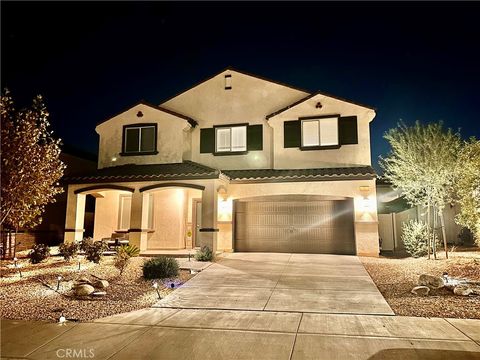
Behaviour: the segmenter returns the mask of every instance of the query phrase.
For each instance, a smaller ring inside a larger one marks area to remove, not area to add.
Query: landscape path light
[[[159,283],[155,282],[154,281],[153,286],[155,289],[157,293],[158,297],[160,300],[162,299],[158,288],[158,284]]]
[[[14,257],[14,267],[18,270],[20,279],[22,276],[21,270],[20,267],[17,262],[18,261],[17,257]]]
[[[59,275],[57,278],[57,288],[56,290],[58,291],[60,287],[60,283],[62,279],[62,276]]]

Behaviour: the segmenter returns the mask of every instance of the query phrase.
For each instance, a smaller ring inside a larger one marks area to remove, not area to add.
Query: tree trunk
[[[442,230],[442,234],[444,245],[446,259],[448,259],[448,251],[446,235],[445,224],[443,211],[439,212],[441,225]]]
[[[428,258],[430,261],[430,247],[431,243],[430,234],[430,223],[429,225],[430,219],[430,202],[428,202],[427,209],[427,217],[426,221],[427,227],[427,242]]]
[[[436,248],[436,235],[437,213],[435,205],[433,208],[433,237],[432,250],[435,261],[437,259]]]

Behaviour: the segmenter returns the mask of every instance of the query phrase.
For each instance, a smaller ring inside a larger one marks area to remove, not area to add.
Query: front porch
[[[94,240],[117,238],[128,239],[129,243],[138,247],[142,256],[152,256],[165,255],[181,257],[193,256],[196,249],[205,245],[214,250],[228,250],[228,244],[217,244],[218,195],[216,190],[220,185],[216,179],[176,182],[135,182],[91,185],[79,184],[69,185],[66,222],[65,241],[80,241],[84,236],[85,201],[87,196],[92,196],[95,200],[93,235]]]

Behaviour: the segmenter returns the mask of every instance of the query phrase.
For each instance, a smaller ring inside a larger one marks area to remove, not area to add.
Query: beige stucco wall
[[[370,109],[352,104],[322,95],[316,95],[310,99],[277,115],[269,119],[269,123],[274,132],[274,168],[280,169],[291,168],[307,168],[340,167],[356,165],[371,165],[370,140],[369,124],[375,115],[374,111]],[[284,121],[296,120],[300,117],[309,116],[337,115],[344,116],[357,116],[358,144],[346,145],[342,145],[339,149],[302,151],[297,148],[284,148]],[[318,101],[322,104],[322,108],[315,108]]]
[[[113,190],[111,191],[105,191],[99,192],[104,197],[99,197],[95,199],[94,228],[94,234],[93,236],[94,240],[99,240],[106,237],[110,238],[112,234],[118,229],[119,201],[120,194],[129,194],[131,193]]]
[[[227,70],[170,100],[160,105],[188,116],[198,121],[199,126],[192,130],[192,155],[191,160],[210,166],[222,169],[262,168],[271,168],[273,164],[272,153],[272,130],[267,124],[265,116],[308,95],[308,93],[260,79],[234,71]],[[250,151],[247,155],[224,156],[215,156],[211,154],[200,154],[200,128],[208,128],[218,125],[236,123],[263,124],[263,151]],[[225,90],[225,74],[232,74],[232,90]]]
[[[185,240],[184,236],[185,232],[188,192],[184,189],[179,188],[175,189],[169,189],[153,192],[154,198],[154,221],[153,232],[148,241],[147,246],[148,249],[180,249],[185,248]]]
[[[181,163],[184,156],[188,158],[189,146],[189,133],[190,126],[187,121],[178,117],[143,104],[139,104],[101,124],[96,127],[96,132],[100,135],[98,167],[100,168],[130,164],[149,164],[172,163]],[[140,124],[141,123],[157,123],[157,146],[158,154],[154,155],[128,156],[123,156],[119,154],[123,151],[122,147],[123,125]],[[143,113],[142,117],[136,116],[139,111]]]

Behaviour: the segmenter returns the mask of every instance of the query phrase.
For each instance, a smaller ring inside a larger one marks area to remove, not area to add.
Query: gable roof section
[[[99,169],[93,173],[78,176],[66,177],[64,182],[69,184],[86,183],[126,182],[128,181],[175,180],[208,179],[214,179],[219,177],[220,171],[201,164],[190,161],[185,161],[181,163],[143,165],[130,164],[118,166]]]
[[[141,105],[147,106],[160,111],[164,112],[182,119],[187,121],[192,127],[195,127],[199,124],[195,120],[189,117],[174,111],[149,103],[144,100],[140,100],[139,102],[132,106],[124,110],[109,118],[98,123],[97,122],[97,126],[104,123],[121,114],[131,109],[136,106]]]
[[[274,80],[264,77],[246,72],[246,71],[239,70],[231,66],[229,66],[209,77],[204,79],[185,89],[166,99],[161,102],[161,104],[166,103],[175,98],[200,85],[203,83],[208,81],[221,74],[226,71],[232,71],[248,76],[252,77],[272,83],[306,93],[310,93],[310,91],[290,85]]]
[[[303,169],[264,169],[242,170],[222,170],[222,173],[228,177],[232,183],[267,182],[291,182],[314,181],[350,180],[368,179],[372,179],[376,177],[374,169],[370,166],[361,166],[357,167],[329,168]]]
[[[376,110],[375,108],[362,104],[348,100],[322,92],[318,91],[305,97],[289,105],[270,114],[266,116],[267,120],[302,103],[318,95],[326,96],[332,98],[359,106],[374,110]]]

